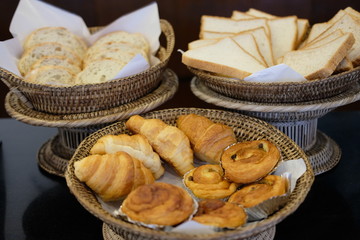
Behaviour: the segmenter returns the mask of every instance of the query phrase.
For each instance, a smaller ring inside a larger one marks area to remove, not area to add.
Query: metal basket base
[[[248,238],[243,239],[245,240],[270,240],[274,239],[276,230],[276,226],[274,226],[266,230]],[[102,231],[104,240],[124,240],[126,239],[121,236],[107,224],[104,223],[103,226]]]

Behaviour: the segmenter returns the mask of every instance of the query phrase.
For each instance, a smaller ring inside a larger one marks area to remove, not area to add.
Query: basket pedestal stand
[[[63,115],[54,115],[36,111],[25,105],[15,93],[9,92],[6,97],[5,102],[5,107],[9,115],[13,118],[25,123],[36,126],[53,127],[58,128],[58,134],[43,144],[39,150],[37,158],[39,166],[48,173],[63,177],[68,163],[80,142],[92,133],[119,120],[129,118],[131,115],[145,113],[161,105],[173,97],[177,90],[179,84],[177,75],[171,69],[166,69],[162,75],[162,80],[159,86],[155,90],[143,97],[134,101],[127,103],[115,108],[90,113]]]
[[[235,111],[261,119],[273,125],[283,132],[298,144],[306,153],[312,165],[315,175],[323,173],[333,168],[339,161],[341,157],[341,149],[331,138],[317,129],[317,125],[318,119],[337,107],[345,105],[356,101],[360,99],[360,88],[359,83],[351,89],[341,94],[331,98],[308,102],[292,104],[267,104],[243,101],[227,97],[215,92],[209,88],[198,78],[194,77],[191,82],[191,90],[196,96],[205,102],[231,110]]]

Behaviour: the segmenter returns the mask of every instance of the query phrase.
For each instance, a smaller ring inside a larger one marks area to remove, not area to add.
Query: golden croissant
[[[164,173],[164,169],[161,164],[160,156],[155,152],[153,150],[147,139],[144,136],[137,134],[131,136],[126,134],[121,134],[119,135],[106,135],[98,139],[94,146],[91,148],[90,153],[93,154],[104,154],[115,153],[119,151],[125,152],[139,160],[143,163],[146,168],[150,169],[156,179],[160,178]]]
[[[113,154],[97,155],[91,155],[80,160],[74,163],[75,175],[79,180],[86,183],[93,191],[99,195],[99,197],[105,201],[113,201],[121,199],[133,190],[142,185],[155,182],[152,172],[144,166],[140,161],[124,152],[118,152]]]
[[[191,169],[194,168],[193,163],[193,152],[190,146],[189,140],[185,134],[179,129],[177,127],[171,126],[159,119],[146,119],[138,115],[131,116],[126,123],[127,128],[133,132],[143,135],[146,137],[153,148],[160,156],[163,159],[173,166],[178,173],[182,175]]]
[[[235,134],[231,128],[223,124],[219,123],[215,123],[206,117],[194,114],[190,114],[188,115],[183,115],[179,116],[177,120],[177,124],[178,128],[184,132],[188,137],[193,148],[194,153],[196,157],[200,160],[205,161],[212,164],[218,164],[220,161],[221,155],[224,149],[230,145],[237,142]]]

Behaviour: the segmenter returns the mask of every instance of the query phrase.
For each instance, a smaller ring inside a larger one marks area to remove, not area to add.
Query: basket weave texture
[[[171,25],[168,21],[161,19],[160,22],[162,32],[166,39],[166,48],[161,46],[156,55],[159,58],[160,62],[140,73],[124,78],[113,80],[105,83],[81,85],[68,87],[55,87],[25,82],[22,78],[0,67],[0,79],[30,107],[34,108],[35,110],[53,114],[64,114],[83,113],[97,111],[112,108],[135,100],[147,94],[156,88],[159,84],[161,80],[161,73],[165,70],[174,47],[175,38],[173,29]],[[92,31],[99,28],[93,28]]]
[[[129,133],[125,125],[126,120],[120,121],[112,125],[106,127],[94,133],[88,137],[80,144],[68,165],[65,175],[68,186],[82,206],[105,223],[111,226],[114,231],[125,239],[221,239],[244,239],[264,231],[274,226],[296,210],[304,200],[314,180],[314,175],[308,159],[304,152],[289,138],[274,127],[261,120],[237,113],[220,110],[203,109],[193,108],[176,108],[151,112],[141,115],[147,118],[158,118],[171,125],[175,125],[178,116],[193,113],[205,116],[215,122],[223,123],[233,128],[238,141],[254,140],[259,139],[266,139],[273,142],[280,148],[282,156],[284,160],[303,158],[306,164],[307,168],[306,172],[298,179],[296,186],[285,206],[271,216],[264,220],[247,225],[241,229],[222,232],[218,232],[211,234],[191,234],[168,232],[150,229],[129,223],[115,217],[110,214],[102,208],[95,195],[86,185],[78,180],[74,174],[74,163],[89,155],[89,151],[99,138],[108,134],[112,134]]]
[[[268,83],[250,82],[229,78],[214,75],[208,72],[193,68],[187,67],[190,71],[204,82],[204,84],[214,91],[231,98],[253,102],[266,103],[295,103],[311,101],[328,98],[344,92],[352,87],[357,82],[360,77],[360,66],[352,70],[334,75],[327,78],[303,82],[290,82]]]

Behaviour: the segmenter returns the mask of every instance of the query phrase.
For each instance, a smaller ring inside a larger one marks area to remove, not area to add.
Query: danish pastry
[[[184,183],[187,188],[191,190],[196,197],[206,199],[219,199],[224,198],[229,196],[235,192],[237,188],[237,184],[227,181],[224,177],[223,171],[220,165],[214,165],[206,164],[208,165],[203,165],[193,169],[188,172],[184,177]]]
[[[75,175],[79,180],[86,183],[93,191],[99,195],[99,197],[105,201],[112,201],[119,200],[141,185],[154,182],[154,178],[150,170],[145,167],[140,161],[124,152],[118,152],[113,154],[97,155],[91,155],[80,160],[74,163]]]
[[[233,228],[238,227],[246,223],[247,219],[247,214],[241,206],[227,202],[222,201],[217,199],[209,199],[207,200],[203,200],[199,202],[199,207],[197,212],[192,219],[193,220],[200,223],[217,227],[228,228]]]
[[[121,207],[121,211],[132,220],[147,224],[153,224],[165,226],[172,226],[181,223],[189,218],[195,210],[194,207],[194,201],[190,195],[184,189],[168,183],[162,182],[153,182],[155,183],[140,186],[129,194],[124,201]]]
[[[254,140],[256,141],[240,142],[235,144],[226,149],[223,154],[221,158],[221,165],[223,168],[225,173],[225,177],[231,181],[238,183],[244,184],[253,182],[260,179],[268,174],[272,171],[279,161],[281,156],[280,152],[276,146],[269,141],[265,140]]]
[[[131,136],[126,134],[121,134],[119,135],[106,135],[100,138],[91,149],[90,152],[92,154],[104,154],[115,153],[119,151],[126,152],[133,157],[134,157],[142,162],[146,168],[150,169],[156,179],[160,178],[164,173],[164,168],[162,167],[160,158],[158,154],[154,152],[151,146],[148,141],[144,136],[137,134]]]
[[[146,137],[153,148],[160,156],[160,157],[166,161],[175,168],[175,169],[181,176],[191,169],[194,168],[193,163],[193,154],[188,137],[179,129],[177,127],[171,126],[159,119],[146,119],[138,115],[133,115],[126,123],[126,127],[133,132],[143,135]]]
[[[177,124],[178,128],[184,132],[188,137],[192,146],[195,156],[200,160],[205,161],[212,164],[219,164],[220,160],[222,154],[224,149],[230,145],[237,142],[234,132],[231,128],[223,124],[219,123],[215,123],[206,117],[194,114],[187,115],[183,115],[179,116],[177,120]]]
[[[258,182],[250,184],[242,188],[234,193],[228,200],[228,202],[239,204],[246,208],[252,207],[272,197],[282,195],[286,193],[287,183],[286,179],[276,175],[269,175],[264,178]]]

